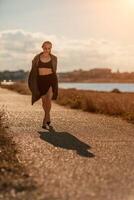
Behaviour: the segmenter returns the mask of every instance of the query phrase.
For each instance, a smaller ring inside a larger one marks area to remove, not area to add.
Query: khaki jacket
[[[39,58],[40,54],[44,52],[41,52],[39,53],[34,57],[32,61],[32,65],[28,78],[28,86],[32,94],[31,101],[31,105],[33,105],[36,101],[40,99],[41,96],[38,88],[37,79],[38,73],[38,69],[37,65],[38,67]],[[52,65],[53,69],[52,67],[53,72],[57,75],[56,70],[57,72],[57,56],[54,55],[50,53],[50,54],[52,61]]]

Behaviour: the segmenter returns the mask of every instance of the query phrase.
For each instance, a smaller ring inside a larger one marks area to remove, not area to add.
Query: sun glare
[[[127,1],[130,6],[134,6],[134,0],[127,0]]]
[[[133,11],[134,7],[134,0],[123,0],[125,1],[121,0],[118,2],[120,2],[120,6],[121,5],[125,8],[123,9],[128,9]]]

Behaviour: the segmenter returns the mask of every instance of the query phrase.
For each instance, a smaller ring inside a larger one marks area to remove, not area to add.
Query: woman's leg
[[[51,105],[51,101],[53,93],[52,90],[52,88],[51,85],[48,91],[45,95],[42,96],[42,104],[45,114],[43,122],[43,124],[46,124],[47,121],[50,121],[50,115]]]

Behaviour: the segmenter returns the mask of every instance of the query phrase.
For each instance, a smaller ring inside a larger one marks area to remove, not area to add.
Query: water
[[[64,82],[59,82],[59,88],[73,88],[86,90],[90,90],[105,91],[110,91],[116,88],[123,92],[134,92],[134,83],[80,83]]]

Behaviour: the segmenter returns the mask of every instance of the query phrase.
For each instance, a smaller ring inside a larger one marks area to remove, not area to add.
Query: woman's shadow
[[[46,141],[54,145],[54,146],[67,149],[76,150],[77,154],[81,155],[79,156],[88,157],[95,157],[95,155],[87,150],[92,148],[87,144],[81,141],[74,136],[67,132],[59,132],[55,131],[53,127],[51,125],[49,129],[48,128],[46,133],[46,131],[40,132],[42,131],[38,131],[39,134],[41,139]]]

